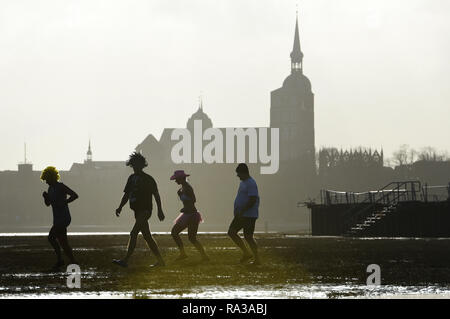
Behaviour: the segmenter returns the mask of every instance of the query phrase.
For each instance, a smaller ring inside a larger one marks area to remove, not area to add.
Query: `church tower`
[[[296,21],[293,48],[290,54],[291,64],[291,73],[284,81],[282,87],[271,92],[270,126],[276,128],[280,128],[280,170],[284,163],[290,163],[285,166],[298,168],[299,172],[306,173],[312,177],[315,175],[315,150],[314,127],[314,96],[309,79],[303,74],[303,52],[301,51],[298,22],[298,15]]]

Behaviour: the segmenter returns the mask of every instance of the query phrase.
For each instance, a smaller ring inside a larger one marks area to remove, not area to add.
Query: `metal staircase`
[[[397,205],[391,205],[387,207],[384,207],[380,210],[376,210],[363,221],[364,222],[359,223],[352,227],[344,234],[347,236],[361,236],[369,233],[373,229],[375,225],[378,225],[380,221],[388,215],[393,213],[396,211]]]
[[[407,201],[417,201],[422,195],[420,181],[406,181],[404,182],[392,182],[375,192],[357,208],[350,209],[346,214],[348,220],[344,225],[344,235],[357,237],[367,235],[388,216],[393,214],[397,211],[397,207],[400,202]]]

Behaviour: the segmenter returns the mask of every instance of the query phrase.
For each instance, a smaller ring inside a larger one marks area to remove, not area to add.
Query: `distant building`
[[[328,188],[349,191],[359,191],[380,188],[392,180],[392,169],[383,165],[384,157],[383,150],[373,150],[370,148],[361,148],[344,150],[335,148],[322,148],[318,154],[318,175],[320,188]]]
[[[83,163],[73,163],[70,169],[67,173],[71,175],[77,175],[82,174],[85,172],[92,174],[92,171],[97,170],[106,171],[110,170],[125,169],[125,161],[93,161],[93,156],[90,139],[89,141],[88,149],[86,153],[86,158]]]

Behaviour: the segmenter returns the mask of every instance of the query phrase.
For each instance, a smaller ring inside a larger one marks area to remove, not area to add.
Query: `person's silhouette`
[[[241,181],[234,204],[234,218],[229,227],[228,234],[235,243],[242,251],[243,255],[240,261],[242,263],[246,262],[253,257],[252,256],[243,241],[237,233],[242,229],[244,230],[244,237],[253,253],[254,260],[253,264],[258,265],[260,262],[256,243],[253,237],[256,219],[258,218],[259,198],[257,185],[253,178],[250,176],[248,167],[245,163],[241,163],[236,167],[236,172]]]
[[[190,241],[200,253],[204,262],[209,260],[202,245],[197,239],[197,233],[199,224],[202,220],[202,217],[195,206],[196,198],[192,186],[187,182],[186,177],[191,175],[185,173],[183,170],[176,170],[169,180],[173,180],[182,187],[177,192],[178,195],[183,204],[183,208],[180,210],[181,214],[177,218],[171,232],[172,236],[180,250],[180,254],[176,261],[187,258],[183,243],[179,234],[185,229],[188,228],[188,237]]]
[[[59,181],[60,177],[59,173],[55,167],[49,165],[42,173],[40,178],[49,185],[47,193],[44,191],[42,195],[46,206],[52,206],[53,218],[53,225],[49,231],[48,240],[54,249],[57,257],[57,262],[52,268],[52,270],[57,271],[64,265],[64,261],[62,257],[60,247],[62,247],[71,264],[78,264],[73,255],[72,250],[68,242],[67,235],[67,228],[71,222],[71,218],[68,204],[78,198],[78,196],[74,191],[64,184]]]
[[[134,173],[128,178],[120,204],[115,213],[118,218],[123,207],[129,200],[130,207],[134,212],[136,221],[130,235],[127,254],[123,259],[117,260],[113,260],[114,263],[123,267],[127,267],[129,260],[135,249],[139,232],[141,232],[149,247],[156,257],[158,262],[152,266],[164,266],[165,263],[161,255],[157,244],[151,234],[148,221],[152,214],[152,196],[154,196],[158,209],[158,217],[161,222],[165,217],[162,210],[161,201],[156,182],[151,176],[143,172],[143,168],[147,166],[147,162],[144,156],[139,153],[133,152],[125,164],[133,168]]]

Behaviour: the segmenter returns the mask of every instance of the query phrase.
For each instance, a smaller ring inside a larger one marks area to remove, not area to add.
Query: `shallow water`
[[[159,234],[157,240],[164,253],[168,266],[156,271],[147,268],[153,257],[149,252],[144,241],[140,240],[130,267],[125,269],[112,265],[111,260],[123,254],[126,248],[129,233],[106,233],[90,235],[78,234],[68,234],[76,255],[80,258],[82,267],[82,289],[73,291],[65,286],[67,274],[41,271],[54,262],[53,253],[42,233],[34,236],[20,234],[0,237],[0,298],[244,298],[412,298],[450,298],[450,239],[399,238],[395,239],[373,238],[311,237],[293,234],[260,234],[256,236],[265,263],[257,268],[237,264],[241,254],[224,233],[203,233],[198,237],[204,244],[213,261],[207,264],[200,264],[198,254],[186,239],[185,243],[190,258],[180,265],[174,262],[178,253],[170,235]],[[381,264],[382,286],[366,286],[366,266],[373,263]]]
[[[250,286],[234,287],[235,286],[221,287],[207,286],[194,288],[189,292],[179,292],[173,289],[158,289],[121,292],[106,291],[92,292],[55,293],[23,294],[7,294],[1,295],[1,298],[38,298],[36,299],[51,298],[77,299],[80,298],[137,298],[160,299],[170,299],[179,298],[188,299],[192,298],[221,299],[325,299],[334,298],[355,299],[380,298],[384,299],[407,298],[450,299],[450,287],[431,286],[427,287],[405,286],[392,286],[334,285],[328,284],[326,285],[275,285],[263,288]]]
[[[68,232],[68,236],[101,236],[122,235],[129,235],[129,232]],[[14,237],[18,236],[23,237],[44,236],[48,236],[48,231],[43,232],[6,232],[0,233],[0,237]],[[212,235],[216,234],[221,235],[226,234],[226,232],[203,232],[199,231],[198,234],[208,234]],[[154,232],[153,230],[152,234],[157,235],[169,235],[171,232]],[[254,232],[257,234],[263,232]],[[272,232],[267,232],[270,233]]]

